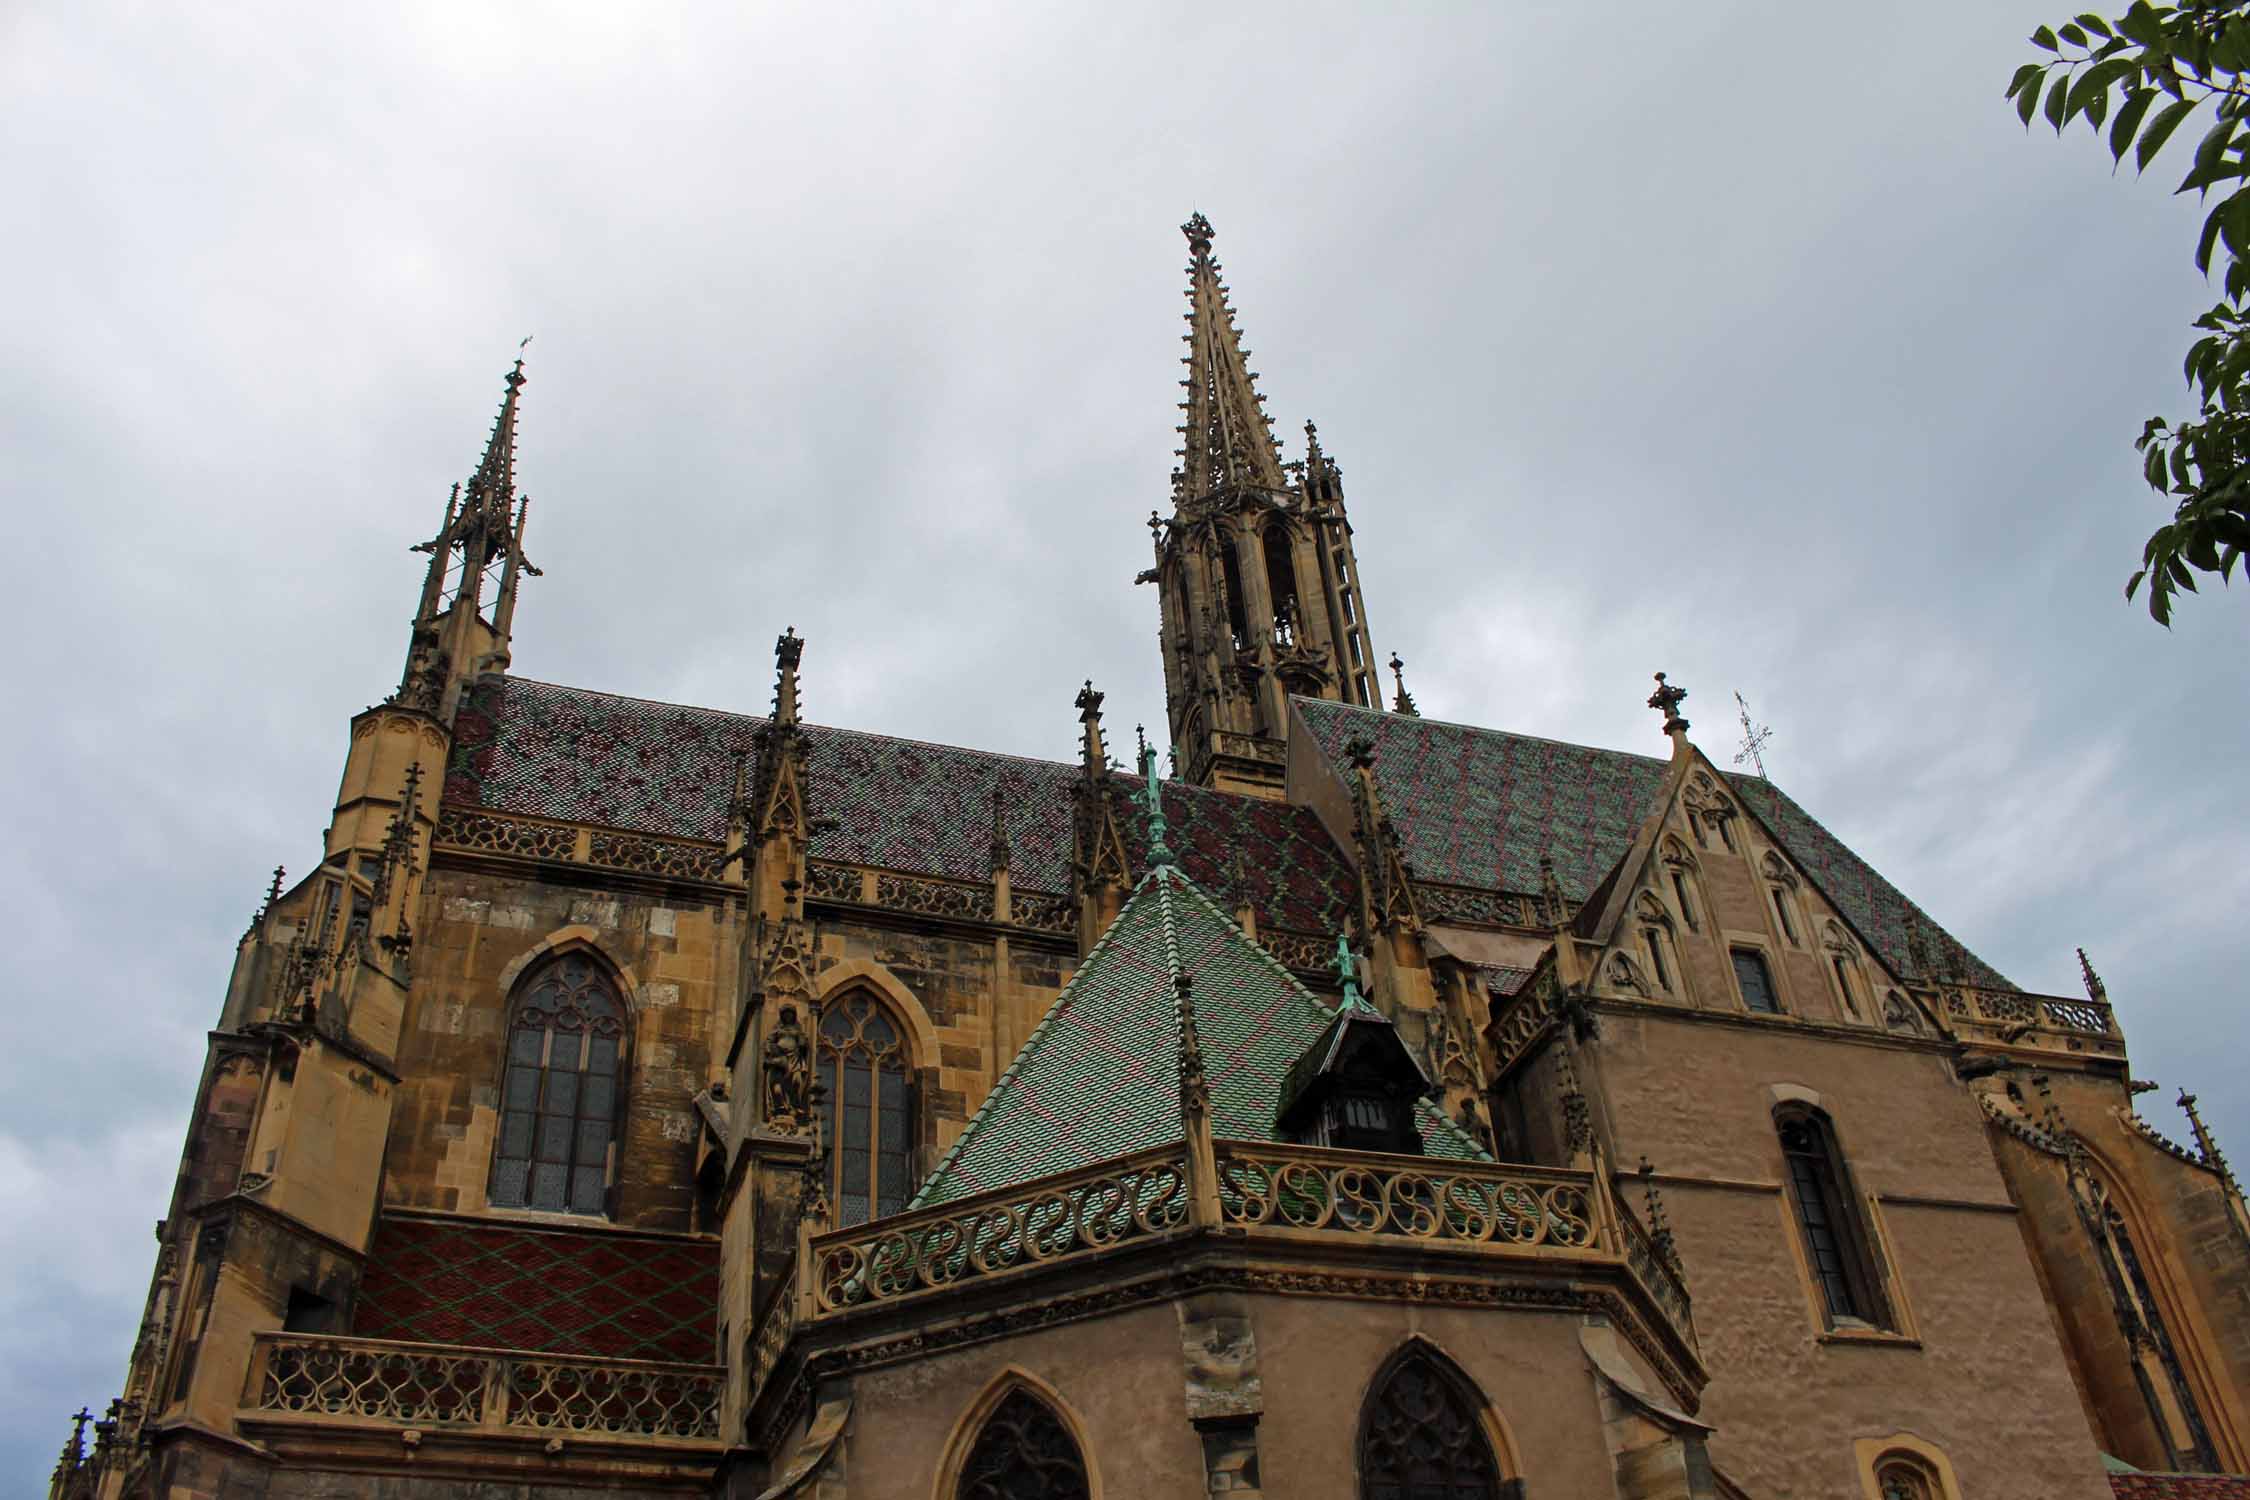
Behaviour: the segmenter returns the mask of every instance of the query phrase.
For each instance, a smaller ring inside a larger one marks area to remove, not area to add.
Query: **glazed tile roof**
[[[1530,894],[1540,889],[1539,858],[1547,853],[1566,898],[1581,903],[1601,885],[1656,805],[1668,763],[1663,759],[1301,698],[1293,702],[1339,775],[1349,775],[1345,744],[1363,734],[1375,743],[1374,769],[1384,805],[1400,832],[1407,865],[1416,878]],[[1918,915],[1933,953],[1949,952],[1966,976],[1985,986],[2013,987],[1944,931],[1778,788],[1760,778],[1730,774],[1729,783],[1895,972],[1907,971],[1907,913]]]
[[[1241,931],[1180,870],[1165,864],[1147,874],[917,1195],[913,1207],[944,1202],[1097,1163],[1183,1138],[1177,1079],[1182,1027],[1172,979],[1182,969],[1193,978],[1192,1000],[1210,1094],[1212,1134],[1223,1139],[1273,1141],[1281,1087],[1292,1063],[1321,1036],[1335,1014]],[[1424,1100],[1419,1113],[1427,1149],[1432,1156],[1481,1160],[1482,1150]]]
[[[363,1337],[614,1358],[706,1363],[716,1358],[711,1311],[718,1297],[718,1241],[602,1230],[572,1231],[543,1225],[395,1214],[384,1215],[375,1229],[353,1310],[353,1334]]]
[[[760,718],[581,690],[520,678],[481,682],[461,706],[445,791],[447,801],[499,811],[712,842],[723,840],[736,760],[751,757]],[[1067,891],[1075,765],[807,725],[813,812],[835,823],[814,837],[813,857],[970,881],[987,879],[992,791],[999,787],[1006,802],[1012,879],[1019,890]],[[1174,847],[1187,874],[1232,905],[1247,901],[1265,925],[1314,935],[1334,932],[1352,899],[1351,868],[1310,811],[1250,797],[1179,786],[1167,789]],[[1146,867],[1144,817],[1133,798],[1141,779],[1120,773],[1112,780],[1134,870]]]

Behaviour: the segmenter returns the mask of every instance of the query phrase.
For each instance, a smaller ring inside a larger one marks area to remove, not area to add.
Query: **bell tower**
[[[1172,516],[1149,516],[1156,562],[1140,579],[1158,584],[1169,726],[1185,777],[1196,784],[1279,797],[1283,783],[1287,698],[1293,694],[1379,707],[1379,690],[1338,469],[1308,422],[1306,458],[1284,466],[1212,251],[1212,225],[1198,212],[1182,227],[1190,249],[1181,464],[1173,473]]]

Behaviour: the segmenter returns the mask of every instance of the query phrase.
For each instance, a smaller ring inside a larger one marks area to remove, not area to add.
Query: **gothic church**
[[[2250,1214],[2188,1097],[2188,1145],[2143,1122],[2122,1031],[2091,966],[2082,997],[2028,994],[1989,967],[1775,785],[1718,769],[1692,739],[1682,690],[1657,674],[1646,756],[1422,719],[1400,681],[1387,705],[1340,472],[1308,425],[1302,459],[1284,463],[1247,366],[1207,220],[1190,218],[1185,443],[1142,579],[1158,602],[1173,765],[1112,738],[1095,685],[1053,685],[1080,728],[1076,763],[1052,763],[802,721],[798,693],[819,645],[781,634],[768,714],[673,706],[513,674],[526,516],[513,479],[519,362],[481,460],[434,532],[397,691],[352,720],[339,792],[310,873],[275,883],[244,936],[215,1024],[121,1397],[75,1423],[51,1483],[54,1500],[718,1496],[747,1500],[1067,1500],[1268,1495],[1296,1500],[1972,1500],[2249,1495],[2250,1397]]]

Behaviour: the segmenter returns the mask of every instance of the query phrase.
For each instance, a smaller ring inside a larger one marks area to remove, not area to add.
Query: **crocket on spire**
[[[1183,435],[1177,499],[1183,503],[1228,488],[1247,487],[1281,490],[1287,487],[1269,420],[1261,404],[1216,259],[1210,254],[1213,231],[1209,221],[1198,211],[1181,227],[1191,250],[1188,323]]]

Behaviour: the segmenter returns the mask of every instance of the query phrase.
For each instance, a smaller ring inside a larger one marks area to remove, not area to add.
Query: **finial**
[[[1136,764],[1145,761],[1148,757],[1149,747],[1145,732],[1145,724],[1136,723]]]
[[[1345,755],[1355,769],[1367,770],[1373,767],[1375,756],[1375,746],[1371,737],[1363,734],[1351,737],[1344,746]]]
[[[274,868],[270,882],[264,898],[264,902],[258,914],[261,919],[270,912],[282,891],[285,875],[284,867],[278,863]]]
[[[1648,701],[1648,706],[1665,714],[1664,732],[1672,734],[1686,731],[1691,726],[1679,713],[1679,705],[1688,694],[1686,689],[1668,684],[1666,673],[1660,671],[1654,674],[1657,688]]]
[[[1197,211],[1180,227],[1187,240],[1192,253],[1199,257],[1208,255],[1214,235],[1212,225],[1205,215]]]
[[[2106,990],[2102,980],[2091,965],[2084,948],[2080,947],[2076,951],[2081,968],[2082,982],[2090,998],[2100,1003],[2107,1003]]]
[[[1149,861],[1152,866],[1169,865],[1174,861],[1167,842],[1168,826],[1162,803],[1161,780],[1157,773],[1157,755],[1143,737],[1140,748],[1138,768],[1144,780],[1144,792],[1149,828]]]
[[[1906,918],[1906,953],[1912,979],[1925,982],[1932,977],[1932,967],[1924,930],[1917,914],[1909,909]]]
[[[1648,1156],[1642,1155],[1637,1173],[1643,1184],[1649,1221],[1649,1237],[1660,1258],[1684,1286],[1684,1268],[1681,1263],[1660,1192],[1655,1183],[1655,1169]]]
[[[1746,700],[1738,689],[1735,693],[1743,736],[1742,744],[1733,758],[1733,763],[1738,766],[1749,764],[1760,779],[1768,779],[1762,756],[1762,750],[1773,734],[1770,726],[1754,723]]]
[[[1359,990],[1357,964],[1346,933],[1340,929],[1336,936],[1334,966],[1341,996],[1340,1009],[1371,1009]]]
[[[1158,511],[1153,508],[1149,514],[1147,525],[1150,531],[1154,542],[1161,546],[1164,523]]]
[[[1074,701],[1074,706],[1080,710],[1081,722],[1099,722],[1104,694],[1095,690],[1089,679],[1084,682],[1081,692]]]
[[[1393,672],[1396,688],[1393,711],[1401,715],[1418,717],[1418,711],[1412,696],[1405,687],[1403,681],[1403,660],[1394,652],[1387,663]]]
[[[1309,471],[1317,472],[1323,455],[1318,436],[1316,423],[1308,419],[1303,426],[1307,441],[1307,455],[1306,466]]]
[[[799,721],[798,672],[804,641],[796,635],[792,626],[776,639],[774,654],[777,670],[773,718],[774,724],[784,730],[793,730]]]

